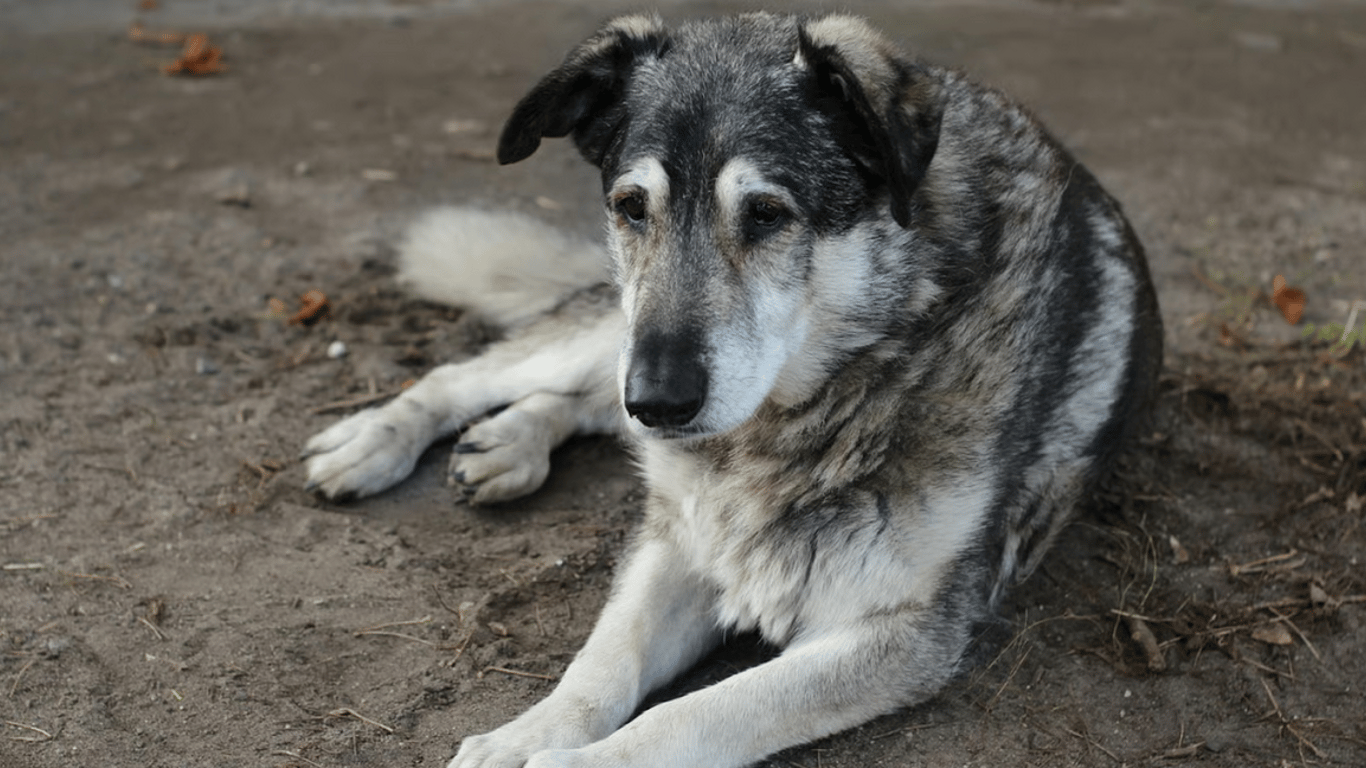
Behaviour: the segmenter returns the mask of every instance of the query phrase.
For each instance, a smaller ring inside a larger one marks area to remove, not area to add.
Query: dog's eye
[[[786,211],[779,205],[767,200],[758,200],[749,205],[749,217],[754,224],[764,228],[772,228],[781,223],[786,218]]]
[[[618,199],[615,203],[616,211],[631,223],[642,223],[646,216],[646,204],[643,194],[628,194]]]

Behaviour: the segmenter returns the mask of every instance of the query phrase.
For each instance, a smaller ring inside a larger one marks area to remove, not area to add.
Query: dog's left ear
[[[804,21],[799,27],[799,47],[795,62],[811,70],[820,107],[831,114],[837,130],[844,133],[845,146],[869,172],[885,181],[889,189],[892,216],[903,227],[910,226],[913,194],[923,179],[937,148],[943,110],[940,86],[922,66],[901,56],[890,42],[859,17],[833,15]]]
[[[668,47],[668,33],[660,17],[654,13],[618,16],[570,52],[561,66],[549,73],[519,102],[504,127],[498,146],[498,159],[501,165],[517,162],[535,153],[543,137],[559,138],[571,134],[583,157],[595,165],[601,166],[606,149],[624,117],[622,102],[623,92],[634,68],[643,59],[662,55]]]

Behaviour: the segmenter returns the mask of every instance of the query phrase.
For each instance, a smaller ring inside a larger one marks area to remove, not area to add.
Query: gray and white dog
[[[616,431],[630,438],[649,487],[645,515],[596,628],[551,695],[502,729],[464,740],[452,768],[740,766],[930,697],[959,671],[978,628],[991,620],[1005,588],[1028,573],[1106,468],[1150,397],[1162,355],[1160,318],[1141,248],[1115,201],[1022,107],[956,73],[907,58],[860,19],[839,15],[812,18],[753,14],[668,28],[654,15],[618,17],[576,48],[517,105],[499,140],[500,162],[524,160],[545,137],[569,137],[602,174],[609,254],[518,216],[445,208],[416,223],[403,248],[403,275],[421,294],[463,304],[510,328],[508,338],[469,362],[438,368],[393,402],[342,421],[307,444],[309,485],[332,497],[374,493],[404,478],[428,444],[503,406],[467,430],[453,453],[452,476],[476,502],[514,498],[541,485],[552,449],[575,432]],[[783,650],[776,658],[632,717],[646,694],[681,673],[732,630],[756,630]]]

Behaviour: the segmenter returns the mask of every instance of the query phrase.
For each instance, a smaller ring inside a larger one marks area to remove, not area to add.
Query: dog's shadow
[[[758,632],[746,632],[727,637],[722,644],[673,681],[649,694],[633,714],[633,719],[652,707],[697,691],[719,682],[735,674],[773,659],[781,653],[781,648],[764,641]]]

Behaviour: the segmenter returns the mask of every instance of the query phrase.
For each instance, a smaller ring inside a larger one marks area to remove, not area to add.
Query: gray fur
[[[524,160],[544,137],[570,136],[602,173],[612,270],[620,306],[533,284],[524,307],[554,306],[556,315],[520,320],[514,338],[470,363],[439,369],[393,403],[343,421],[308,444],[310,484],[331,496],[374,492],[402,478],[425,445],[495,405],[510,407],[470,429],[453,459],[453,476],[481,501],[511,498],[539,486],[550,449],[575,431],[619,431],[632,441],[650,490],[645,519],[597,628],[552,695],[503,728],[465,740],[451,768],[578,766],[740,766],[931,696],[958,671],[980,623],[991,620],[1005,588],[1027,575],[1130,434],[1151,393],[1161,356],[1160,320],[1141,248],[1114,200],[1019,105],[959,74],[907,58],[859,18],[747,15],[668,29],[654,16],[622,16],[578,47],[518,104],[500,139],[500,160]],[[648,692],[683,670],[732,629],[754,629],[785,650],[776,659],[626,720]],[[406,269],[431,269],[430,256],[409,252]],[[591,248],[559,248],[587,263],[598,256]]]

